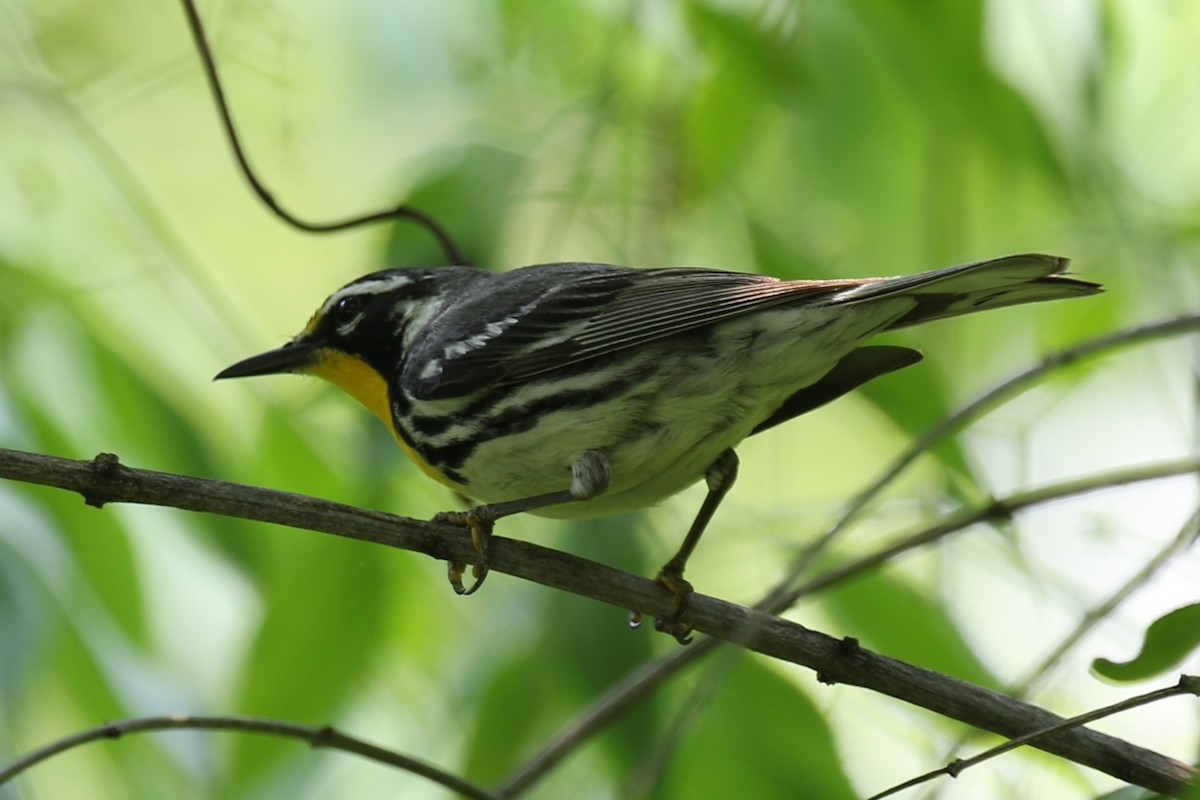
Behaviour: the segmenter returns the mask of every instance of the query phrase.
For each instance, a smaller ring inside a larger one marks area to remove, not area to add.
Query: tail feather
[[[914,308],[887,326],[893,329],[978,311],[1014,305],[1091,295],[1103,291],[1099,284],[1067,277],[1064,273],[1070,261],[1065,258],[1039,254],[1021,254],[929,271],[910,276],[877,279],[837,293],[831,303],[855,304],[885,297],[902,295],[916,301]]]

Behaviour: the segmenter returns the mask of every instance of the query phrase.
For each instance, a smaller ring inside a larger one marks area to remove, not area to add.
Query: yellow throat
[[[386,383],[380,373],[358,357],[332,349],[326,349],[321,351],[318,359],[304,368],[303,372],[323,379],[339,387],[353,397],[372,413],[384,422],[408,457],[427,475],[455,490],[459,488],[445,478],[440,472],[421,457],[400,435],[393,422]]]

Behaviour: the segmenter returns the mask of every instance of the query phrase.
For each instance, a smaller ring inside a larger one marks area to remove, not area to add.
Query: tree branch
[[[475,557],[469,534],[456,526],[413,520],[311,497],[243,485],[125,467],[111,454],[102,454],[89,462],[0,449],[0,476],[79,492],[88,504],[99,507],[112,501],[154,504],[292,526],[419,552],[443,560],[470,561]],[[1056,724],[1062,720],[1050,712],[955,678],[865,650],[853,639],[840,640],[760,611],[696,593],[684,618],[698,631],[815,670],[821,682],[858,685],[1011,738]],[[673,614],[670,597],[655,582],[564,553],[517,540],[495,537],[491,545],[491,567],[497,571],[656,617]],[[1038,748],[1158,792],[1176,792],[1194,777],[1186,764],[1087,729],[1071,729],[1037,741]],[[1143,470],[1139,479],[1198,471],[1200,463],[1193,459],[1160,466],[1152,475]],[[1071,483],[1073,491],[1097,488],[1097,480],[1087,486]]]
[[[972,767],[1022,746],[1035,744],[1038,739],[1119,713],[1170,698],[1187,694],[1200,697],[1200,677],[1183,675],[1174,686],[1149,692],[1067,719],[1043,729],[1020,736],[966,759],[956,759],[945,766],[928,772],[872,796],[867,800],[879,800],[924,783],[940,775],[956,777],[968,768]]]
[[[275,720],[246,717],[218,716],[171,715],[137,718],[108,723],[73,734],[36,750],[0,769],[0,786],[39,763],[74,748],[97,741],[120,738],[131,734],[169,730],[215,730],[262,734],[305,741],[313,747],[335,750],[359,755],[369,760],[404,770],[443,786],[463,796],[480,800],[499,800],[499,795],[425,762],[342,733],[330,727],[313,727]]]
[[[1009,399],[1034,386],[1045,376],[1066,366],[1123,348],[1157,341],[1200,330],[1200,311],[1138,325],[1088,340],[1045,356],[1037,363],[1013,374],[948,415],[923,433],[870,484],[852,498],[834,525],[806,546],[776,590],[777,594],[760,605],[775,609],[785,608],[790,589],[838,536],[843,533],[881,492],[922,455],[930,450],[935,443],[980,418]]]
[[[948,515],[944,520],[905,536],[889,545],[850,562],[832,569],[777,598],[768,598],[772,604],[761,606],[767,610],[780,610],[789,608],[801,598],[891,561],[899,555],[940,540],[971,525],[991,521],[1001,521],[1012,518],[1017,512],[1052,501],[1112,487],[1187,474],[1200,474],[1200,457],[1119,469],[1106,473],[1066,481],[1035,489],[1015,493],[1005,498],[995,499],[983,507],[965,510]]]
[[[1101,621],[1105,619],[1128,598],[1148,583],[1153,576],[1173,559],[1195,544],[1200,534],[1200,510],[1196,510],[1180,529],[1176,536],[1122,585],[1096,606],[1088,610],[1073,630],[1021,678],[1007,688],[1008,692],[1019,697],[1027,696],[1033,687],[1077,644]]]

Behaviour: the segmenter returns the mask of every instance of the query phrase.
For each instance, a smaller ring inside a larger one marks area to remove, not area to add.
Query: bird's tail
[[[876,279],[836,293],[830,300],[831,304],[856,304],[886,297],[903,295],[916,301],[914,308],[887,326],[892,329],[989,309],[1021,304],[1091,295],[1103,291],[1099,284],[1067,277],[1065,273],[1069,259],[1041,254],[1020,254],[933,270],[909,276]]]

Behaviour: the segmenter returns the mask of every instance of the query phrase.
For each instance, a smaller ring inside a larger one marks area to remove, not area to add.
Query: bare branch
[[[132,734],[169,730],[214,730],[261,734],[302,740],[315,748],[336,750],[362,756],[372,761],[401,769],[432,781],[464,796],[478,800],[499,800],[500,796],[425,762],[342,733],[330,727],[315,727],[268,719],[228,716],[172,715],[136,718],[108,723],[67,736],[36,750],[0,769],[0,786],[40,762],[82,745],[102,740],[119,738]]]
[[[89,462],[0,449],[0,476],[78,491],[90,505],[99,507],[109,502],[149,503],[287,525],[420,552],[440,559],[468,562],[474,557],[469,534],[457,526],[417,521],[301,495],[229,483],[124,467],[115,456],[104,454]],[[839,640],[761,611],[699,594],[693,596],[684,619],[698,631],[815,670],[819,681],[862,686],[1000,735],[1019,736],[1057,723],[1061,720],[1050,712],[955,678],[865,650],[853,639]],[[492,569],[651,616],[664,617],[675,612],[670,597],[653,581],[527,542],[497,537],[491,543]],[[1171,792],[1190,780],[1193,773],[1187,765],[1094,731],[1078,728],[1039,740],[1036,747],[1156,791]],[[1187,461],[1138,472],[1141,480],[1199,470],[1200,462]],[[1075,492],[1097,488],[1094,482],[1069,484]],[[1055,493],[1042,488],[1043,501]],[[1006,508],[1001,500],[988,508]]]
[[[1195,543],[1200,532],[1200,510],[1196,510],[1187,520],[1173,539],[1169,542],[1135,574],[1101,603],[1087,612],[1073,631],[1065,638],[1021,679],[1009,687],[1010,694],[1020,697],[1027,696],[1031,688],[1073,647],[1102,620],[1106,618],[1131,595],[1149,582],[1152,577],[1170,561]]]
[[[868,798],[868,800],[878,800],[924,783],[940,775],[956,777],[966,769],[1025,745],[1035,744],[1039,739],[1089,723],[1118,713],[1173,697],[1188,694],[1200,697],[1200,677],[1183,675],[1174,686],[1142,694],[1099,709],[1094,710],[1012,739],[1003,744],[966,759],[956,759],[942,768],[928,772]]]
[[[974,524],[1009,519],[1020,511],[1056,500],[1118,486],[1188,474],[1200,474],[1200,456],[1136,467],[1124,468],[1017,493],[975,509],[967,509],[931,526],[905,536],[893,544],[829,571],[780,597],[772,608],[788,608],[799,599],[890,561],[902,554],[935,542]]]
[[[1021,679],[1006,687],[1006,693],[1016,698],[1026,698],[1033,687],[1068,651],[1082,640],[1090,630],[1142,586],[1161,568],[1195,541],[1200,529],[1200,510],[1188,519],[1175,537],[1128,581],[1114,592],[1104,601],[1086,613],[1078,625],[1046,656]],[[965,731],[950,748],[945,757],[947,761],[955,761],[954,757],[966,743],[970,734]]]
[[[918,438],[873,482],[852,499],[837,522],[820,537],[807,546],[777,590],[779,597],[786,597],[789,587],[799,579],[825,550],[891,482],[937,442],[973,422],[1012,397],[1035,385],[1049,373],[1082,360],[1129,346],[1152,342],[1195,331],[1200,328],[1200,311],[1124,329],[1045,356],[1040,362],[1013,375],[978,396],[933,426]],[[779,602],[769,598],[762,606],[779,609]]]

